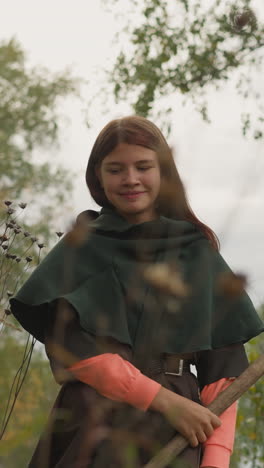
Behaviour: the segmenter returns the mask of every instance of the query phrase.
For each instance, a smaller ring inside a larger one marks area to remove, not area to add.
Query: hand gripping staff
[[[258,359],[253,362],[240,376],[235,379],[233,383],[220,393],[217,397],[208,407],[212,412],[218,416],[220,415],[246,392],[253,385],[264,375],[264,355],[261,355]],[[181,435],[178,435],[173,439],[155,456],[143,468],[163,468],[185,449],[188,445],[188,441]]]

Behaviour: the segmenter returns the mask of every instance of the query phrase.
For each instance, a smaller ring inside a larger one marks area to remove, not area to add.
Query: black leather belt
[[[150,361],[147,366],[143,371],[143,373],[151,376],[152,375],[163,373],[166,375],[182,376],[184,372],[190,372],[190,366],[193,361],[192,359],[185,359],[182,357],[175,355],[166,355],[163,357],[158,358]]]

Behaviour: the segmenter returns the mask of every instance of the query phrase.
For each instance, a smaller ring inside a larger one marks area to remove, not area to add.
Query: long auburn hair
[[[161,187],[157,202],[157,210],[159,214],[170,218],[174,218],[189,221],[197,225],[207,238],[215,249],[219,250],[220,244],[216,234],[196,217],[189,204],[184,186],[176,167],[171,150],[164,136],[155,124],[141,116],[129,116],[110,121],[100,132],[92,148],[86,172],[86,182],[92,197],[99,206],[104,207],[110,207],[112,206],[106,197],[96,174],[96,170],[100,165],[104,158],[120,143],[124,143],[143,146],[156,152],[159,163],[161,175]]]

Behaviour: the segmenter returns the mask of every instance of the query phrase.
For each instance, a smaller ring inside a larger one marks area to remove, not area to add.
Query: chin
[[[140,214],[145,212],[146,210],[144,208],[136,207],[131,206],[131,207],[124,209],[123,208],[123,213],[132,214]]]

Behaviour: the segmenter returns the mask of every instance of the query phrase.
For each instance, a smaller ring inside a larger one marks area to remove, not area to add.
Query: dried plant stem
[[[21,364],[16,374],[12,384],[11,389],[9,393],[9,397],[3,419],[2,424],[2,429],[0,435],[0,441],[4,434],[10,418],[17,399],[18,395],[26,377],[32,354],[36,340],[28,334],[28,337],[23,356]],[[11,404],[11,397],[14,389],[14,396]],[[31,343],[29,342],[31,338]]]
[[[12,324],[8,322],[6,322],[5,318],[0,318],[0,322],[2,323],[2,326],[6,326],[11,328],[17,331],[22,332],[22,329],[19,328]]]

